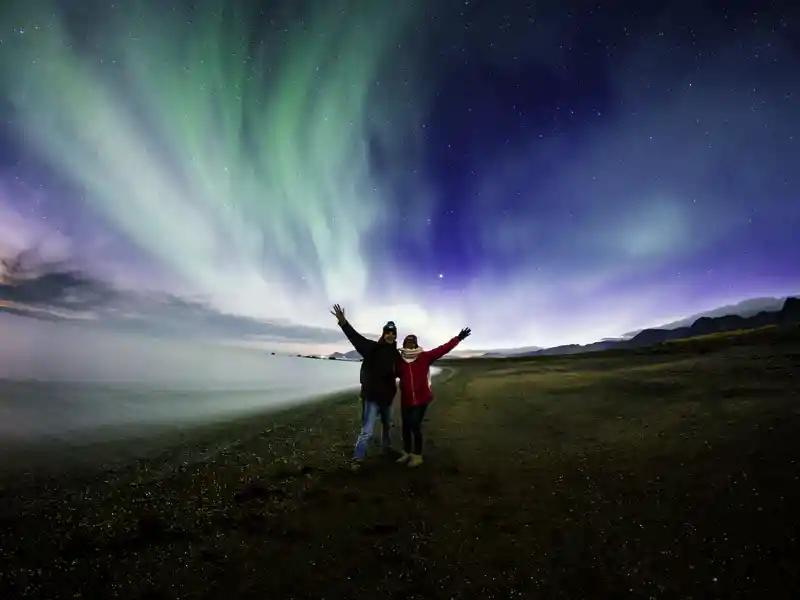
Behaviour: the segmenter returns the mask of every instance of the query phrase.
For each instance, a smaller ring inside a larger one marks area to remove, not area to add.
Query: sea
[[[109,348],[93,339],[90,347],[75,346],[72,350],[37,344],[34,353],[0,362],[0,446],[15,446],[57,442],[73,443],[138,436],[166,428],[182,428],[234,420],[247,415],[303,404],[327,395],[352,390],[355,397],[358,388],[360,363],[276,355],[260,350],[214,345],[118,340]]]

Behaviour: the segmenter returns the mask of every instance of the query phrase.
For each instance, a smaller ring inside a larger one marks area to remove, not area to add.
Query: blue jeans
[[[362,400],[362,426],[355,445],[354,459],[359,460],[364,458],[373,433],[376,422],[379,416],[382,424],[382,446],[384,450],[389,450],[391,443],[391,405],[383,406],[370,401],[367,399]]]

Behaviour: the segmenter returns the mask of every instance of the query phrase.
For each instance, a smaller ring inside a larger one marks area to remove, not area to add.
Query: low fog
[[[357,387],[359,363],[272,356],[269,352],[218,344],[159,339],[107,331],[71,324],[0,315],[0,380],[0,441],[31,441],[41,438],[69,438],[114,429],[114,436],[155,425],[174,426],[212,422],[305,401],[310,397]]]

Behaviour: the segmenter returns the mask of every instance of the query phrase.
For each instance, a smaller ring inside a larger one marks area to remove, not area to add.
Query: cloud
[[[114,301],[99,307],[95,312],[95,318],[101,325],[119,330],[127,330],[159,336],[170,336],[182,339],[199,338],[209,340],[276,343],[287,342],[313,345],[341,342],[342,335],[339,330],[312,327],[294,323],[263,320],[242,316],[222,313],[206,303],[189,300],[170,295],[142,295],[129,292],[119,294]]]
[[[79,323],[84,327],[92,327],[155,337],[232,342],[264,342],[263,348],[283,342],[314,345],[341,343],[342,336],[339,330],[310,327],[288,322],[281,323],[222,313],[209,305],[165,294],[157,295],[141,295],[134,292],[113,291],[103,286],[96,287],[85,280],[73,280],[70,274],[44,275],[20,287],[0,285],[0,312],[40,320]]]
[[[80,324],[85,327],[92,327],[155,337],[217,341],[232,341],[287,342],[313,344],[328,344],[341,341],[341,332],[330,329],[315,328],[287,322],[268,321],[223,313],[206,303],[169,294],[142,293],[118,289],[88,274],[66,269],[66,263],[49,263],[41,261],[33,252],[28,251],[3,261],[0,283],[0,312],[17,316],[40,320]]]

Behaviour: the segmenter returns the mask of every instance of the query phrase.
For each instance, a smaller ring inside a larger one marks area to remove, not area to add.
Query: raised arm
[[[444,344],[430,350],[424,353],[430,364],[441,358],[455,348],[458,344],[461,341],[470,335],[472,331],[468,328],[465,328],[455,337]]]
[[[346,321],[340,326],[348,339],[356,351],[364,357],[373,348],[377,345],[377,342],[366,338],[356,331],[349,322]]]
[[[346,319],[344,309],[338,304],[333,307],[332,313],[337,319],[338,324],[356,351],[364,357],[368,354],[373,347],[378,343],[374,341],[367,339],[354,329],[350,323]]]

